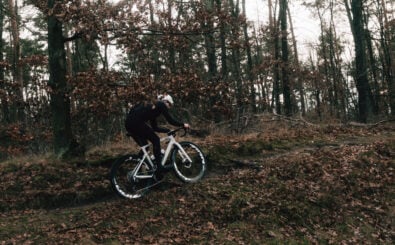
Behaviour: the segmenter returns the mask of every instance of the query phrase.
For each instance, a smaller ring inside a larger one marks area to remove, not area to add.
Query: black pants
[[[125,126],[128,132],[133,138],[139,146],[143,146],[148,144],[148,140],[152,143],[154,156],[155,156],[155,164],[156,162],[158,169],[160,166],[161,158],[161,154],[160,139],[151,127],[144,122],[138,119],[133,119],[132,117],[128,117],[125,123]]]

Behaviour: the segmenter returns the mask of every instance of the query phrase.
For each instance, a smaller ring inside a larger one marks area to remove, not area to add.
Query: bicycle
[[[132,199],[139,198],[145,194],[150,188],[160,183],[162,181],[155,181],[155,177],[156,166],[153,162],[153,156],[150,156],[149,148],[151,143],[141,147],[140,154],[128,154],[121,157],[115,161],[111,168],[110,177],[112,186],[116,193],[123,198]],[[166,137],[161,138],[160,141],[167,141],[167,146],[165,151],[162,150],[163,156],[161,163],[164,168],[168,170],[172,170],[181,181],[187,183],[194,183],[198,181],[204,176],[206,169],[206,159],[203,153],[196,144],[187,141],[177,142],[175,138],[177,132],[183,129],[185,133],[181,136],[187,135],[187,130],[183,128],[178,128],[169,132]]]

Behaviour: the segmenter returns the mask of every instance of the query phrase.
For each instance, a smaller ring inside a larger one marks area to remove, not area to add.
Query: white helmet
[[[172,97],[170,95],[166,94],[164,95],[159,95],[158,98],[160,100],[169,102],[171,105],[174,105],[174,101]]]

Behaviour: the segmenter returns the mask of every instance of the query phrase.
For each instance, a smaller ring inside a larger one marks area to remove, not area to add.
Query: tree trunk
[[[240,67],[241,63],[241,57],[239,45],[240,31],[240,27],[239,16],[240,12],[239,5],[239,0],[236,0],[236,3],[234,3],[234,0],[229,0],[231,15],[232,22],[231,29],[232,41],[231,39],[232,47],[231,45],[232,61],[232,73],[234,81],[236,81],[236,110],[236,123],[235,127],[237,132],[239,132],[240,126],[241,121],[240,120],[244,110],[244,103],[243,92],[244,88],[243,83],[241,76],[241,71]]]
[[[156,80],[158,75],[159,77],[160,72],[160,68],[161,64],[159,60],[159,56],[158,47],[156,47],[155,43],[157,39],[156,37],[152,37],[153,40],[151,41],[153,42],[151,51],[152,53],[151,63],[151,67],[150,71],[152,75],[153,73]],[[156,23],[154,17],[154,7],[152,3],[152,0],[149,0],[148,4],[149,4],[150,20],[150,24],[155,30]]]
[[[208,71],[209,79],[212,80],[217,74],[217,68],[216,53],[214,35],[213,36],[214,24],[212,18],[212,16],[214,8],[214,1],[212,0],[206,0],[205,3],[205,7],[208,15],[206,23],[202,23],[204,27],[205,33],[204,38],[205,36],[205,44],[207,57],[208,67]]]
[[[66,72],[67,76],[72,77],[73,73],[73,61],[74,63],[73,57],[72,46],[72,42],[69,42],[65,44],[66,52]],[[68,31],[65,31],[65,33],[68,33]]]
[[[227,24],[224,22],[222,18],[220,18],[219,21],[220,21],[219,25],[220,33],[220,38],[221,58],[221,70],[222,70],[221,74],[223,79],[226,80],[228,75],[227,59],[226,42],[226,28]],[[222,5],[222,1],[220,0],[216,0],[217,9],[217,13],[220,15],[224,10]]]
[[[264,75],[262,74],[256,75],[258,74],[254,74],[256,82],[257,92],[257,100],[258,98],[257,107],[257,112],[259,111],[260,112],[265,111],[269,108],[267,103],[269,100],[266,88],[268,87],[264,86],[267,84],[267,79],[264,79]],[[263,44],[259,41],[258,34],[255,27],[254,28],[253,35],[255,55],[252,57],[254,57],[253,62],[256,67],[261,66],[263,63],[264,58],[263,55]]]
[[[369,87],[367,72],[366,42],[365,36],[365,32],[363,22],[363,0],[351,0],[351,8],[352,18],[351,23],[353,32],[353,36],[355,45],[355,61],[356,67],[355,76],[358,94],[358,105],[359,113],[358,117],[360,122],[366,123],[368,118],[370,104],[368,91]]]
[[[176,71],[176,54],[173,42],[171,42],[169,43],[168,52],[169,54],[168,65],[172,74],[173,73]],[[169,0],[168,3],[168,27],[170,31],[173,27],[172,26],[172,12],[173,0]]]
[[[324,78],[325,82],[324,87],[330,89],[324,89],[321,91],[322,97],[322,101],[323,103],[325,97],[329,98],[329,102],[332,106],[333,100],[331,85],[331,82],[329,72],[328,51],[327,53],[325,38],[325,28],[323,14],[322,14],[319,6],[317,5],[316,7],[318,16],[320,21],[320,29],[321,33],[320,39],[321,37],[320,43],[322,52],[323,64],[324,74]],[[333,114],[332,107],[331,105],[330,107],[330,113],[331,117]],[[321,70],[319,66],[318,65],[318,70]],[[325,93],[329,95],[325,96]]]
[[[331,85],[331,91],[332,91],[331,95],[331,100],[330,102],[333,109],[332,109],[336,117],[338,118],[340,117],[339,98],[339,87],[338,85],[339,81],[338,81],[335,58],[335,49],[334,45],[335,39],[333,36],[333,31],[331,26],[328,33],[329,37],[329,55],[328,59],[329,63],[330,74],[332,82]]]
[[[237,104],[238,108],[241,108],[241,104],[243,99],[243,86],[241,78],[240,63],[240,51],[238,45],[237,46],[239,39],[239,31],[240,29],[238,21],[239,11],[239,0],[237,0],[236,4],[232,1],[234,0],[229,0],[231,13],[232,15],[232,25],[231,29],[232,35],[232,43],[233,43],[231,48],[232,52],[232,59],[233,69],[232,71],[233,77],[236,82],[236,94]]]
[[[330,37],[332,41],[330,43],[331,58],[333,65],[334,87],[336,93],[335,96],[340,103],[338,110],[341,114],[340,113],[342,120],[347,120],[347,108],[348,92],[348,88],[346,80],[342,72],[342,59],[340,58],[341,52],[339,52],[339,47],[341,47],[338,40],[336,28],[334,11],[335,7],[334,4],[334,0],[331,0],[330,5],[331,18],[330,25]]]
[[[279,30],[278,25],[279,21],[278,21],[274,18],[272,2],[271,0],[268,1],[269,15],[269,22],[271,38],[271,41],[273,44],[272,48],[269,49],[274,51],[272,56],[275,64],[274,63],[273,70],[273,76],[274,82],[273,80],[272,102],[272,106],[274,103],[275,110],[277,114],[281,114],[280,90],[280,76],[279,71],[280,67],[279,63],[280,57],[280,53],[279,48],[280,50],[279,41]]]
[[[380,30],[380,34],[381,38],[380,39],[381,47],[383,51],[384,59],[384,75],[388,88],[389,102],[391,113],[395,117],[395,25],[389,23],[387,15],[388,14],[384,0],[377,0],[378,11],[381,16],[379,18]],[[391,32],[393,33],[391,37]]]
[[[0,96],[0,100],[2,108],[1,108],[3,116],[2,120],[1,121],[6,124],[10,122],[9,112],[8,97],[5,85],[3,88],[5,76],[4,72],[4,66],[0,65],[0,92],[1,90]],[[0,0],[0,52],[0,63],[4,61],[3,49],[4,49],[3,37],[4,23],[4,14],[5,14],[3,6],[4,4],[3,0]]]
[[[10,15],[12,42],[13,53],[12,62],[12,72],[15,85],[14,92],[14,103],[11,108],[12,117],[12,121],[24,122],[24,110],[23,87],[23,72],[22,68],[19,64],[21,56],[21,51],[19,30],[18,17],[18,9],[17,2],[13,0],[8,0]]]
[[[297,43],[294,31],[292,19],[289,9],[289,6],[287,10],[288,12],[288,17],[290,25],[290,29],[292,37],[292,40],[294,49],[295,61],[296,69],[296,73],[300,74],[300,65],[298,53]],[[304,116],[306,111],[305,105],[305,101],[304,88],[302,79],[299,78],[301,77],[296,77],[294,78],[298,81],[296,83],[299,91],[300,97],[301,109],[303,117]]]
[[[322,120],[321,103],[321,89],[319,85],[319,80],[315,75],[313,78],[312,85],[314,86],[313,89],[313,95],[311,96],[314,96],[316,100],[316,111],[320,121]],[[317,70],[314,64],[314,62],[312,56],[310,55],[311,70],[313,73],[317,73]]]
[[[388,62],[390,66],[389,73],[388,85],[389,87],[389,95],[390,101],[391,115],[394,116],[395,116],[395,40],[395,26],[392,26],[392,31],[393,35],[391,39],[392,40],[390,43],[390,56],[388,57],[389,61]]]
[[[53,15],[48,16],[48,41],[49,63],[49,85],[51,89],[51,99],[50,104],[52,115],[53,137],[53,144],[55,153],[61,155],[69,150],[72,140],[70,109],[70,99],[68,94],[66,77],[67,67],[64,43],[62,23]],[[53,9],[56,0],[48,0],[48,9]]]
[[[250,86],[250,97],[251,109],[255,114],[257,110],[256,105],[256,96],[254,82],[254,77],[252,69],[253,69],[253,65],[251,51],[251,47],[249,41],[247,20],[245,20],[243,27],[243,28],[245,43],[247,58],[247,68],[246,70],[248,79]],[[244,16],[247,16],[246,12],[245,1],[246,0],[243,0],[242,3],[243,12]]]
[[[331,22],[330,20],[329,30],[327,34],[329,38],[329,56],[328,58],[330,66],[330,74],[332,79],[332,83],[331,85],[333,92],[333,94],[331,104],[333,106],[334,112],[337,118],[340,118],[343,113],[343,109],[339,106],[339,102],[341,98],[340,94],[342,93],[340,84],[341,78],[339,73],[338,72],[338,65],[336,61],[337,43],[337,39],[335,33],[335,27],[333,17],[334,17],[333,12],[334,7],[333,4],[333,0],[330,3],[330,16]]]
[[[373,92],[370,88],[369,91],[371,91],[370,96],[371,97],[373,113],[376,115],[380,114],[379,113],[380,97],[380,85],[379,85],[377,72],[376,59],[374,55],[374,52],[372,42],[372,38],[369,30],[367,28],[366,31],[366,41],[369,60],[370,69],[372,74],[373,84]],[[367,26],[367,23],[364,24]]]
[[[288,75],[289,70],[288,65],[289,67],[289,53],[287,35],[287,0],[281,0],[280,3],[280,12],[281,34],[281,39],[282,61],[282,77],[283,93],[285,109],[285,114],[289,117],[292,113],[291,93],[291,89],[289,79],[289,73]]]

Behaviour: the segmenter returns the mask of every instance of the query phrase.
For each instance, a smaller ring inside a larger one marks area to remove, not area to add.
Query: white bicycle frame
[[[178,147],[183,162],[188,161],[192,164],[192,160],[185,151],[182,147],[176,140],[173,134],[171,134],[167,136],[160,139],[160,142],[164,141],[168,141],[166,150],[162,159],[161,164],[163,167],[167,160],[174,146]],[[151,169],[155,169],[155,165],[152,161],[151,157],[150,157],[148,149],[152,144],[148,144],[146,145],[141,147],[141,149],[144,153],[142,158],[137,165],[133,171],[132,170],[133,176],[132,174],[133,179],[143,179],[152,178],[154,173],[148,174],[139,174],[139,171],[142,166],[143,162],[148,162],[150,165]]]

